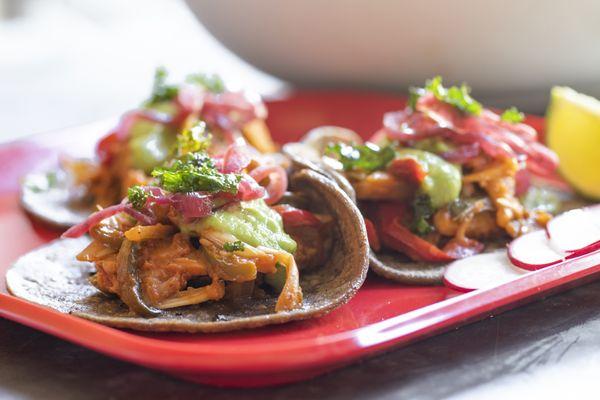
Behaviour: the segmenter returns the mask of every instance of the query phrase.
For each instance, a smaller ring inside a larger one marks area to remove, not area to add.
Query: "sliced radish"
[[[596,204],[596,205],[589,206],[582,209],[587,213],[585,214],[589,217],[589,221],[593,223],[597,226],[600,227],[600,204]]]
[[[565,259],[567,255],[557,250],[553,247],[544,230],[539,230],[524,235],[512,241],[508,247],[508,257],[513,265],[528,270],[535,270],[555,264]]]
[[[454,261],[446,267],[444,274],[444,282],[446,286],[463,292],[493,287],[513,280],[529,272],[513,266],[507,256],[506,250],[502,249],[491,253],[481,254]]]
[[[597,205],[590,206],[583,209],[591,222],[598,227],[600,227],[600,205],[596,204]],[[600,249],[600,236],[597,241],[586,247],[577,251],[573,252],[571,256],[573,257],[589,253],[598,249]]]
[[[585,253],[591,251],[588,247],[596,245],[600,240],[600,222],[595,222],[600,220],[600,212],[597,207],[591,207],[586,209],[578,209],[569,211],[558,216],[549,221],[546,227],[547,233],[551,240],[552,244],[557,250],[569,253]]]

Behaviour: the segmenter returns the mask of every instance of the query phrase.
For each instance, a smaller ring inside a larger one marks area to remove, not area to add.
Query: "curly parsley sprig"
[[[186,80],[187,83],[197,84],[203,87],[208,91],[214,93],[223,93],[225,90],[225,86],[224,82],[219,75],[213,74],[196,73],[196,74],[187,75]]]
[[[395,152],[391,146],[380,147],[371,143],[367,143],[363,145],[350,145],[343,143],[335,143],[329,145],[326,149],[326,154],[334,157],[339,160],[346,171],[356,171],[371,172],[385,168],[390,161],[395,157]]]
[[[163,67],[158,67],[155,72],[153,85],[151,94],[149,99],[145,102],[149,105],[156,104],[161,102],[173,100],[178,94],[179,90],[178,86],[174,85],[167,84],[167,80],[168,74],[167,70]]]
[[[179,85],[167,84],[168,73],[165,67],[160,67],[156,68],[151,94],[145,105],[154,105],[161,102],[170,101],[176,98],[179,93]],[[206,90],[213,93],[222,93],[226,90],[224,82],[219,75],[213,74],[195,73],[197,74],[191,74],[186,77],[185,82],[190,84],[202,86]]]
[[[464,83],[459,86],[451,86],[447,88],[443,86],[442,79],[439,75],[426,81],[425,86],[421,88],[413,87],[409,88],[409,96],[408,103],[409,107],[415,110],[418,101],[420,97],[427,93],[431,93],[437,99],[451,105],[468,114],[479,116],[483,109],[482,105],[470,95],[471,91],[470,87]],[[518,123],[522,122],[524,118],[524,114],[515,107],[511,107],[501,114],[501,120],[510,123]]]
[[[152,176],[158,179],[159,185],[166,190],[170,192],[224,192],[236,194],[242,177],[238,174],[222,173],[217,170],[211,158],[205,152],[196,152],[194,153],[189,153],[169,163],[165,166],[156,168],[152,171]]]
[[[185,130],[177,136],[174,151],[175,157],[181,157],[189,153],[200,152],[207,151],[211,144],[212,140],[212,135],[209,131],[205,121],[200,121],[191,128]]]
[[[471,91],[470,87],[464,83],[459,86],[444,87],[441,76],[437,76],[428,80],[423,88],[409,88],[410,95],[409,102],[409,106],[414,109],[419,98],[426,93],[431,93],[437,99],[453,106],[466,113],[474,115],[480,115],[483,108],[482,104],[477,101],[470,95]]]
[[[135,209],[139,210],[143,209],[147,202],[148,196],[149,198],[149,194],[142,186],[136,185],[129,188],[127,197],[129,202]]]
[[[515,107],[511,107],[503,112],[501,115],[501,120],[506,122],[513,123],[519,123],[523,121],[524,119],[524,114],[521,112]]]

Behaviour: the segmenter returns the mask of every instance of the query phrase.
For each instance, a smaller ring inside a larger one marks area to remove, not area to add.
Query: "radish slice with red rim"
[[[508,247],[508,257],[512,264],[518,267],[528,270],[535,270],[559,263],[565,259],[567,254],[559,251],[553,247],[544,230],[539,230],[524,235],[512,241]]]
[[[600,227],[600,204],[596,204],[596,205],[589,206],[582,209],[586,212],[588,216],[590,221],[595,224],[595,225]]]
[[[596,245],[600,240],[600,207],[591,207],[589,208],[571,210],[556,217],[547,223],[546,230],[553,245],[557,250],[572,253],[582,254],[591,251],[588,247]]]
[[[464,292],[494,287],[513,280],[529,272],[523,269],[518,268],[512,265],[506,254],[506,250],[502,249],[489,253],[481,254],[454,261],[446,267],[443,280],[445,285],[453,289]]]

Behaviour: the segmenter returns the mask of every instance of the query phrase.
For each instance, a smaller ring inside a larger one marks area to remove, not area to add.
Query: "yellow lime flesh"
[[[551,92],[551,99],[546,118],[546,140],[549,147],[556,152],[560,159],[559,171],[570,184],[583,195],[593,199],[600,200],[600,101],[592,97],[577,92],[567,87],[554,87]]]

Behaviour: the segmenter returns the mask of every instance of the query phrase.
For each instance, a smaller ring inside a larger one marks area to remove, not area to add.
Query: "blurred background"
[[[455,0],[451,4],[436,0],[330,0],[326,1],[232,0],[0,0],[0,140],[5,141],[28,134],[57,129],[116,115],[135,106],[148,95],[155,66],[165,65],[176,78],[192,72],[218,72],[232,87],[242,87],[267,95],[273,95],[290,86],[327,88],[336,87],[404,92],[409,85],[421,84],[427,78],[439,73],[451,83],[468,82],[474,89],[474,95],[488,105],[504,107],[514,105],[531,112],[543,114],[551,85],[567,85],[593,95],[600,95],[600,53],[596,49],[600,39],[600,2],[593,0],[509,0],[501,1]]]
[[[0,0],[0,141],[9,140],[25,135],[58,129],[117,115],[136,106],[149,95],[155,67],[165,65],[175,79],[196,71],[217,72],[232,86],[242,86],[261,93],[274,93],[283,86],[282,81],[260,72],[243,61],[221,45],[196,19],[183,1],[168,0]]]

